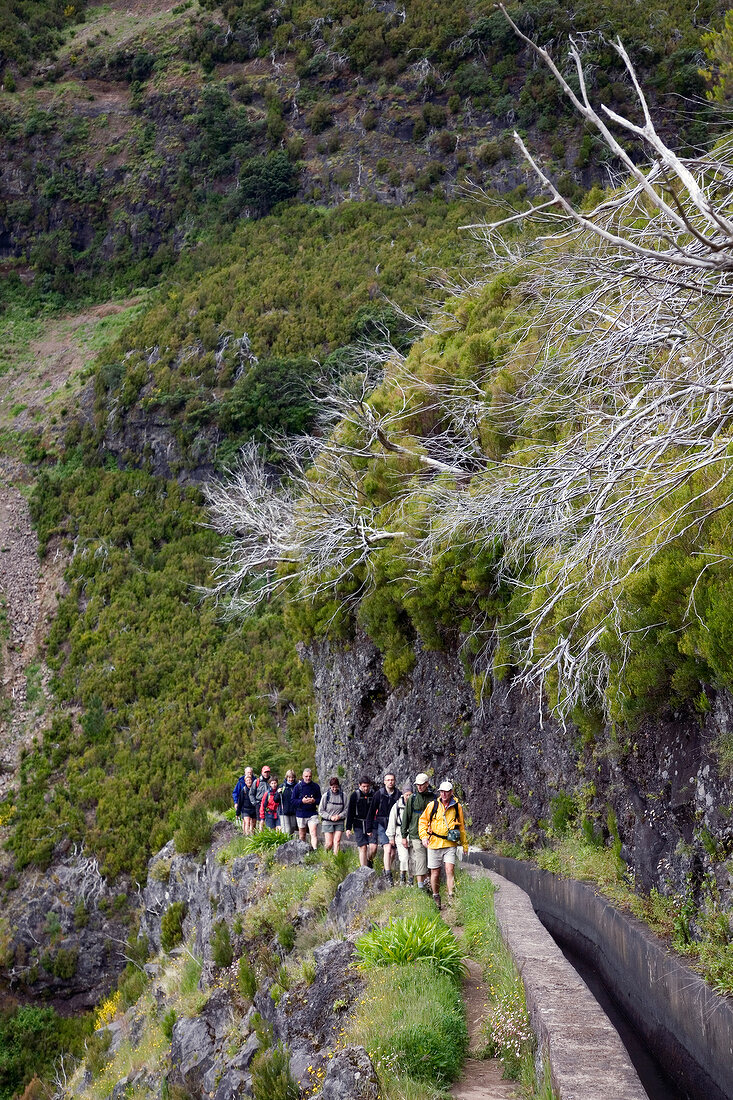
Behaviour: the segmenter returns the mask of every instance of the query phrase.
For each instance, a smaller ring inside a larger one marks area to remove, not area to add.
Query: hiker
[[[402,816],[402,837],[401,848],[411,849],[414,862],[414,871],[418,888],[431,889],[428,874],[427,852],[420,837],[419,828],[420,817],[426,807],[435,800],[435,792],[430,786],[428,775],[423,772],[417,774],[415,781],[416,789],[406,803]]]
[[[253,794],[253,768],[245,768],[243,775],[239,778],[233,792],[236,816],[241,822],[242,831],[244,835],[251,835],[255,830],[255,824],[257,809]]]
[[[403,816],[407,800],[412,794],[412,786],[408,783],[403,789],[400,797],[391,809],[386,832],[392,846],[392,855],[396,849],[400,871],[400,885],[413,885],[414,877],[413,872],[414,862],[410,846],[405,847],[402,842],[403,838],[402,828]]]
[[[419,820],[419,833],[427,852],[433,898],[439,910],[441,906],[440,895],[440,870],[443,865],[445,869],[449,905],[453,901],[455,886],[455,866],[459,840],[466,855],[468,850],[468,843],[465,826],[463,809],[453,796],[453,782],[446,780],[440,784],[438,798],[425,808]]]
[[[383,786],[374,793],[367,822],[367,831],[372,833],[372,845],[383,847],[383,876],[392,886],[391,864],[393,848],[387,833],[390,811],[401,795],[396,786],[396,777],[394,773],[389,772],[384,775]]]
[[[317,849],[318,808],[322,795],[320,787],[312,778],[312,771],[309,767],[302,772],[302,780],[295,785],[292,794],[292,803],[295,809],[299,838],[304,841],[309,833],[310,841],[313,850]]]
[[[329,780],[328,790],[322,796],[318,809],[321,821],[325,849],[338,854],[340,847],[346,813],[346,801],[338,777],[332,776]]]
[[[269,788],[271,770],[269,765],[263,765],[259,776],[254,785],[254,801],[258,811],[262,798]],[[258,822],[258,828],[262,828],[264,824],[261,818]]]
[[[275,830],[278,824],[281,799],[280,793],[278,787],[278,781],[276,777],[271,777],[268,789],[261,799],[259,810],[259,818],[265,828]]]
[[[370,811],[373,793],[373,787],[371,779],[367,776],[361,776],[357,789],[351,794],[348,805],[346,820],[346,836],[351,837],[353,831],[358,849],[360,866],[371,866],[371,861],[376,851],[376,845],[372,843],[372,836],[367,826],[367,821]]]
[[[280,789],[281,800],[280,813],[280,818],[278,827],[281,832],[287,835],[291,835],[297,831],[297,824],[294,805],[292,797],[296,782],[296,776],[293,770],[289,769],[286,773],[284,782]]]

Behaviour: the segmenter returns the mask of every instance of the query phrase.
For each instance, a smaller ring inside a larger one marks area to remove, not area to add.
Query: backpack
[[[276,819],[279,819],[279,810],[280,802],[279,791],[274,792],[269,789],[263,797],[262,803],[263,811],[263,816],[270,816]]]
[[[373,791],[366,795],[357,789],[355,803],[354,816],[357,821],[365,821],[369,814],[370,809],[373,796]]]
[[[345,810],[346,806],[346,801],[342,790],[340,789],[338,793],[338,798],[332,800],[330,788],[326,793],[324,811],[327,815],[329,812],[329,806],[332,802],[341,810]]]

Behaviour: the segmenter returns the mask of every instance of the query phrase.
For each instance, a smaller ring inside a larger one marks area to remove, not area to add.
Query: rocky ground
[[[0,548],[0,802],[15,783],[21,751],[45,725],[49,675],[42,656],[43,640],[56,609],[57,595],[62,589],[66,557],[60,544],[51,545],[42,563],[38,558],[38,543],[31,521],[28,503],[32,475],[23,458],[23,440],[41,435],[49,445],[64,431],[66,419],[74,407],[86,377],[85,372],[104,336],[114,334],[114,326],[140,303],[138,298],[92,306],[78,312],[47,318],[39,330],[29,330],[22,320],[6,320],[0,331]]]
[[[20,487],[21,469],[17,463],[0,458],[0,622],[2,682],[2,696],[0,707],[0,800],[14,782],[22,747],[31,741],[41,722],[41,710],[48,674],[38,659],[45,615],[49,601],[49,578],[41,579],[37,550],[37,539],[31,524],[27,501]]]

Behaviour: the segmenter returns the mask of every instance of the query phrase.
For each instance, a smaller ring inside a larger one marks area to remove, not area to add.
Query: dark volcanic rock
[[[633,734],[606,727],[589,743],[570,725],[564,729],[534,697],[514,686],[510,678],[494,684],[490,698],[478,705],[456,652],[428,652],[417,646],[415,667],[409,677],[393,689],[385,678],[379,650],[361,633],[345,648],[321,641],[310,648],[317,705],[316,735],[318,772],[323,776],[340,771],[351,789],[361,774],[395,770],[399,785],[424,769],[438,781],[451,777],[467,807],[470,828],[507,841],[542,839],[541,821],[551,821],[554,800],[561,793],[577,798],[604,829],[612,808],[626,859],[641,885],[683,892],[690,881],[700,883],[707,872],[715,876],[724,905],[733,900],[733,879],[725,868],[725,853],[733,850],[733,779],[719,771],[713,745],[733,727],[733,699],[721,692],[707,718],[669,713],[653,721],[647,719]]]
[[[301,864],[311,849],[309,842],[299,840],[297,837],[277,847],[273,854],[273,862],[288,866]]]
[[[150,860],[148,880],[143,896],[144,909],[141,920],[141,931],[145,933],[154,949],[160,949],[162,917],[174,902],[183,902],[187,908],[182,930],[185,938],[195,927],[195,950],[205,959],[207,977],[211,962],[210,943],[213,925],[221,919],[229,923],[236,913],[244,911],[252,901],[254,889],[263,872],[263,862],[256,856],[240,858],[225,866],[218,862],[218,852],[235,834],[235,827],[226,821],[215,826],[212,841],[203,863],[190,856],[176,854],[172,840]]]
[[[383,875],[368,867],[361,867],[348,875],[338,886],[335,896],[329,907],[328,913],[330,918],[340,927],[344,927],[350,924],[365,905],[374,895],[388,888]]]
[[[275,1039],[286,1044],[289,1050],[291,1072],[303,1087],[313,1086],[316,1072],[320,1069],[325,1073],[327,1064],[326,1050],[337,1043],[341,1026],[342,1012],[348,1008],[363,988],[363,982],[351,965],[354,955],[354,946],[350,941],[332,940],[314,950],[316,977],[310,986],[284,993],[276,1005],[269,994],[270,982],[264,983],[254,998],[254,1006],[272,1026]]]
[[[63,1011],[80,1011],[93,1007],[109,992],[125,965],[124,946],[130,931],[124,917],[133,900],[125,898],[125,883],[119,880],[114,889],[100,873],[96,859],[76,850],[56,860],[43,872],[28,869],[20,873],[18,887],[8,894],[3,909],[10,936],[3,978],[10,989],[22,998],[44,999],[55,1004]]]
[[[176,1021],[173,1028],[171,1048],[171,1063],[173,1067],[173,1077],[195,1094],[211,1092],[230,1062],[226,1049],[227,1034],[233,1022],[231,999],[225,990],[216,990],[206,1003],[198,1016],[192,1018],[184,1017]]]
[[[329,1063],[321,1095],[321,1100],[343,1100],[347,1097],[351,1100],[379,1100],[380,1094],[378,1078],[366,1050],[360,1046],[349,1046],[339,1052],[338,1057]]]

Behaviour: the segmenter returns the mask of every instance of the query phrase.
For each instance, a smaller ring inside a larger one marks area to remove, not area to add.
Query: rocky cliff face
[[[343,1018],[364,987],[362,979],[353,967],[355,924],[364,906],[373,895],[386,888],[379,874],[363,867],[344,878],[326,912],[302,904],[292,919],[283,895],[282,917],[296,931],[320,928],[307,976],[298,978],[299,947],[285,946],[258,905],[277,887],[277,877],[308,860],[310,847],[296,839],[286,843],[274,854],[272,869],[264,856],[247,856],[222,865],[216,856],[234,835],[234,826],[221,822],[203,860],[175,853],[170,843],[150,861],[148,886],[144,889],[141,926],[155,958],[144,967],[149,984],[136,1004],[96,1035],[95,1042],[106,1051],[106,1068],[87,1064],[76,1073],[70,1092],[81,1100],[103,1090],[119,1100],[133,1088],[137,1097],[159,1098],[170,1090],[194,1100],[225,1100],[252,1095],[252,1063],[258,1053],[277,1044],[287,1051],[291,1073],[305,1093],[326,1099],[377,1100],[380,1091],[373,1067],[364,1048],[343,1044]],[[183,908],[182,944],[166,955],[160,947],[163,920],[173,904]],[[181,986],[180,970],[189,962],[198,978],[198,989],[184,1002],[176,998]],[[215,949],[215,926],[228,928],[232,950],[228,963]],[[244,991],[238,977],[240,957],[256,976],[256,990]],[[161,1041],[160,1021],[165,1014],[170,1023],[167,1045]],[[292,974],[289,982],[282,975],[288,966]]]
[[[51,1002],[62,1013],[78,1012],[93,1007],[106,995],[125,965],[124,953],[134,901],[129,897],[129,884],[118,883],[116,890],[100,875],[96,860],[79,851],[71,851],[58,859],[44,872],[26,871],[19,875],[15,887],[5,895],[0,923],[0,948],[3,983],[13,996],[26,1000]]]
[[[452,777],[466,802],[474,832],[487,832],[497,839],[530,843],[541,838],[561,793],[573,797],[576,808],[604,828],[611,808],[617,820],[623,855],[641,885],[679,892],[698,885],[706,873],[713,874],[724,897],[733,895],[733,881],[725,859],[733,847],[733,781],[719,770],[713,744],[733,723],[733,699],[721,694],[704,720],[673,715],[645,724],[623,744],[611,728],[605,729],[588,745],[571,726],[564,730],[538,703],[508,680],[495,685],[490,699],[478,706],[456,654],[419,651],[413,674],[393,690],[385,678],[379,652],[363,634],[343,649],[323,642],[310,649],[317,703],[316,737],[318,773],[323,777],[339,770],[351,785],[363,771],[377,776],[390,768],[401,781],[424,769],[438,779]]]

